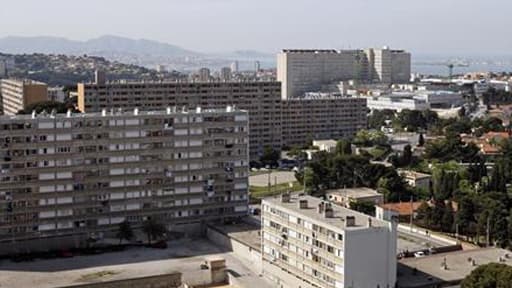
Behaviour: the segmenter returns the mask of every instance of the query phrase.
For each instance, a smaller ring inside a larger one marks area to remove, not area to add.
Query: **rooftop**
[[[234,113],[246,113],[246,110],[240,110],[233,106],[229,106],[224,109],[202,109],[198,106],[196,109],[190,110],[185,107],[179,109],[175,106],[173,107],[169,107],[165,110],[151,111],[142,111],[136,108],[136,109],[127,111],[120,109],[103,110],[102,112],[90,113],[71,113],[70,111],[67,113],[61,113],[57,114],[44,112],[38,114],[26,115],[0,116],[0,121],[11,120],[26,120],[39,118],[46,119],[79,118],[110,117],[140,116],[176,115],[191,114],[195,113],[204,115],[205,114]]]
[[[438,282],[456,284],[462,280],[480,265],[484,265],[489,263],[496,262],[506,264],[512,266],[512,252],[503,249],[493,248],[469,250],[451,253],[437,254],[431,256],[416,258],[406,258],[400,261],[399,270],[398,287],[425,287],[424,285]],[[412,274],[414,269],[417,269],[416,275]],[[443,266],[446,261],[446,270]]]
[[[375,190],[370,188],[364,187],[360,187],[362,188],[347,188],[339,189],[327,190],[326,193],[328,195],[334,195],[332,194],[353,198],[364,198],[378,196],[384,196]]]
[[[368,225],[369,219],[371,219],[373,227],[387,227],[389,222],[378,219],[338,205],[332,204],[333,213],[332,217],[326,217],[317,211],[317,207],[322,203],[326,204],[327,202],[319,198],[308,196],[300,196],[290,195],[290,202],[282,202],[281,197],[265,198],[263,203],[271,204],[279,207],[283,209],[283,211],[296,215],[301,215],[301,217],[306,217],[322,225],[326,224],[334,228],[333,229],[355,230],[360,229],[368,229]],[[349,227],[345,227],[347,216],[353,216],[355,221],[354,225]],[[307,208],[299,208],[299,200],[303,200],[307,201]]]
[[[423,202],[402,202],[398,203],[390,203],[377,205],[387,210],[391,210],[399,213],[399,215],[410,215],[420,207]]]
[[[431,178],[431,175],[414,171],[412,170],[404,170],[400,169],[399,172],[401,174],[406,177],[410,177],[416,179]]]

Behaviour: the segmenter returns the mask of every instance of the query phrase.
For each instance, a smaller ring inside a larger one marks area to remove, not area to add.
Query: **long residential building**
[[[309,196],[296,197],[285,194],[278,198],[265,198],[262,203],[263,239],[263,260],[269,262],[296,277],[298,282],[292,283],[277,280],[280,287],[353,288],[385,288],[395,287],[397,274],[397,262],[396,258],[397,244],[397,221],[390,222],[376,219],[349,209],[326,202],[321,199]],[[272,279],[279,278],[275,274]]]
[[[385,47],[381,49],[349,50],[315,50],[299,49],[283,50],[277,57],[277,80],[282,83],[282,98],[287,99],[297,97],[302,97],[305,93],[314,92],[330,92],[331,86],[338,84],[340,81],[357,80],[365,82],[390,83],[400,83],[409,82],[411,70],[411,54],[401,50],[392,50]]]
[[[321,139],[337,139],[350,138],[356,134],[358,130],[367,128],[367,118],[366,99],[355,97],[340,97],[327,96],[316,98],[294,98],[282,101],[282,126],[283,136],[282,141],[283,145],[288,147],[299,146],[303,146],[310,143],[314,140]]]
[[[8,115],[15,115],[21,110],[32,104],[48,100],[47,85],[44,83],[26,79],[0,79],[0,96],[3,114]]]
[[[276,150],[280,150],[282,145],[281,140],[282,135],[281,120],[281,103],[280,99],[281,87],[279,82],[260,82],[256,81],[246,82],[233,81],[227,82],[223,81],[219,82],[160,82],[96,83],[78,84],[78,109],[83,112],[98,112],[104,109],[132,109],[137,108],[144,110],[162,109],[168,106],[187,107],[220,108],[232,105],[249,112],[250,149],[251,159],[256,159],[263,153],[265,146],[269,146]]]
[[[136,227],[149,218],[156,218],[169,225],[185,224],[233,218],[246,215],[248,206],[248,112],[229,107],[221,110],[215,110],[198,108],[190,111],[173,108],[157,111],[146,112],[135,110],[122,112],[117,110],[83,114],[38,114],[0,117],[0,163],[1,167],[0,192],[0,243],[47,239],[68,235],[92,237],[100,233],[114,229],[123,221],[129,221]]]

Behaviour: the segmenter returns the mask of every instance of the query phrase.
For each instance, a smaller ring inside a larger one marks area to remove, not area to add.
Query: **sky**
[[[11,36],[57,36],[77,40],[85,40],[107,34],[136,38],[143,38],[165,42],[201,52],[224,52],[236,50],[255,50],[272,53],[284,48],[356,48],[389,46],[424,54],[479,55],[512,54],[512,1],[508,0],[250,0],[63,0],[2,0],[0,7],[0,37]]]

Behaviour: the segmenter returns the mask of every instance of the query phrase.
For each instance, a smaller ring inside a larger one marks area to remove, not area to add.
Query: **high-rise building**
[[[260,61],[256,61],[255,60],[254,65],[255,72],[259,72],[261,70],[261,66]]]
[[[0,79],[0,91],[3,114],[8,115],[16,115],[20,110],[24,109],[29,105],[43,101],[48,101],[47,85],[44,83],[26,79]]]
[[[230,67],[222,67],[220,73],[220,79],[224,81],[228,81],[231,80],[232,76],[232,72]]]
[[[23,240],[44,239],[69,235],[88,238],[116,228],[120,222],[128,221],[138,228],[144,220],[157,218],[167,225],[187,224],[246,216],[248,203],[248,113],[231,107],[220,110],[183,110],[173,107],[163,111],[137,111],[123,112],[117,109],[98,113],[76,114],[37,114],[0,117],[0,164],[2,168],[0,185],[0,243],[15,242],[17,248],[23,248]]]
[[[329,90],[341,81],[352,80],[360,80],[365,82],[400,83],[409,81],[411,68],[410,54],[401,50],[391,50],[387,47],[383,49],[349,50],[283,50],[277,57],[277,79],[282,82],[282,89],[283,99],[295,97],[302,97],[305,93],[316,92],[333,92]]]
[[[351,97],[333,97],[326,96],[317,98],[312,97],[308,98],[294,98],[282,101],[282,132],[283,130],[282,145],[288,147],[310,145],[313,140],[336,139],[345,139],[353,137],[359,130],[367,128],[367,111],[365,98]]]
[[[234,73],[238,73],[239,71],[239,63],[238,61],[234,61],[233,63],[232,61],[231,68],[230,66],[232,72]]]
[[[168,106],[187,107],[221,108],[229,105],[234,105],[239,108],[249,111],[250,120],[249,122],[251,159],[256,160],[262,155],[265,147],[269,146],[276,150],[280,150],[282,133],[281,126],[281,119],[280,82],[260,82],[210,81],[206,82],[144,82],[108,83],[104,85],[99,85],[94,83],[78,84],[78,109],[83,112],[98,112],[104,109],[116,108],[150,110],[161,109]]]
[[[211,76],[210,74],[210,70],[207,68],[201,68],[198,73],[199,79],[199,81],[204,82],[205,82],[209,81]]]
[[[7,77],[7,67],[6,62],[2,59],[0,59],[0,79],[3,78]]]
[[[296,283],[282,283],[278,280],[279,275],[270,275],[284,287],[318,287],[325,288],[348,287],[395,287],[397,274],[397,221],[388,222],[309,196],[298,197],[285,194],[278,198],[265,198],[262,203],[263,239],[263,260],[296,277]],[[272,269],[266,269],[265,273],[272,273]]]

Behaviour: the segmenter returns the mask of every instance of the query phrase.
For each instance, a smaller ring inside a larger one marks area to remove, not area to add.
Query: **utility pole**
[[[410,203],[411,212],[410,215],[410,230],[412,233],[413,227],[413,216],[414,212],[413,205],[413,197],[411,194]]]
[[[487,220],[486,235],[486,239],[487,247],[491,246],[490,245],[490,226],[489,228],[490,224],[490,217],[488,214]]]

